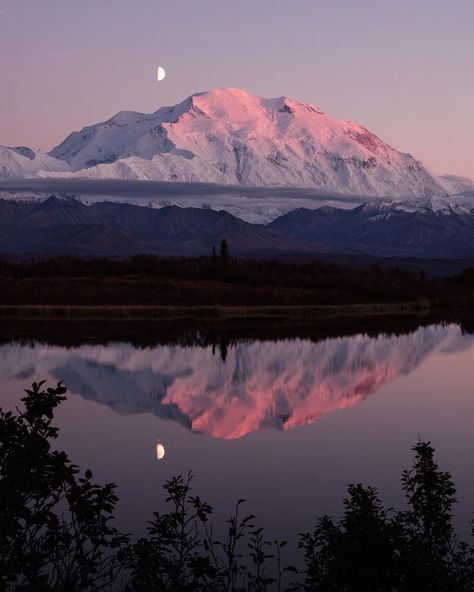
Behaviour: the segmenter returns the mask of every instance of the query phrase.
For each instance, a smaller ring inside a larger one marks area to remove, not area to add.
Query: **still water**
[[[320,514],[339,514],[347,482],[360,482],[377,486],[386,504],[399,506],[403,499],[399,487],[400,472],[411,464],[411,446],[419,437],[433,441],[441,465],[452,472],[458,488],[457,524],[465,533],[474,508],[474,336],[457,324],[432,324],[401,334],[383,332],[324,338],[238,339],[217,347],[200,342],[140,346],[120,341],[91,345],[60,346],[36,340],[4,342],[0,347],[0,406],[13,409],[25,387],[35,380],[64,381],[70,394],[57,412],[56,421],[62,431],[58,442],[83,469],[92,468],[97,482],[113,481],[118,484],[119,505],[118,514],[119,527],[141,535],[154,510],[164,509],[162,484],[172,476],[193,470],[195,491],[215,507],[216,520],[226,517],[240,496],[271,537],[295,539],[298,532],[309,530]]]

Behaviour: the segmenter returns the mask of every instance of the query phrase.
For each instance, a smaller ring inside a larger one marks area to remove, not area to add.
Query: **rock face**
[[[455,193],[467,185],[457,178],[440,178],[433,175],[417,160],[392,148],[364,127],[352,122],[331,117],[316,107],[284,97],[264,99],[234,88],[223,88],[193,95],[176,106],[164,107],[153,113],[120,112],[107,121],[83,128],[80,132],[74,132],[50,152],[51,157],[67,162],[73,172],[50,173],[51,169],[40,175],[68,175],[98,179],[108,178],[201,182],[249,186],[281,186],[306,187],[346,194],[378,196],[428,196]]]

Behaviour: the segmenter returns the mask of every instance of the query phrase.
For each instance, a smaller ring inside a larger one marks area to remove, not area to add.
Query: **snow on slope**
[[[474,196],[420,197],[403,200],[398,199],[392,200],[369,200],[361,198],[358,203],[339,200],[335,197],[315,200],[309,197],[297,197],[287,198],[280,196],[266,196],[260,198],[221,194],[205,199],[201,196],[178,196],[162,198],[147,198],[131,194],[127,196],[80,194],[68,194],[63,192],[55,194],[79,201],[86,205],[101,202],[123,203],[136,206],[157,209],[168,206],[177,206],[183,208],[207,208],[216,211],[225,211],[240,219],[252,224],[267,224],[296,209],[302,208],[311,210],[327,207],[339,209],[350,209],[364,204],[366,213],[370,213],[370,220],[374,220],[378,215],[386,216],[395,210],[406,212],[435,211],[448,214],[454,213],[460,216],[471,216],[474,211]],[[0,199],[14,201],[41,202],[50,198],[51,192],[43,193],[19,191],[0,191]]]
[[[460,215],[471,215],[474,210],[474,198],[469,196],[459,195],[453,195],[449,196],[435,196],[406,200],[396,200],[380,202],[383,203],[389,207],[407,212],[414,212],[424,210],[445,213],[454,213]]]
[[[474,192],[474,181],[468,178],[454,175],[444,175],[440,177],[449,194],[457,194],[470,193]]]
[[[338,193],[377,196],[418,196],[447,195],[452,187],[451,181],[438,179],[410,155],[398,152],[360,125],[329,116],[316,107],[287,98],[263,99],[237,89],[222,88],[193,95],[174,107],[164,107],[151,114],[120,112],[109,120],[73,133],[49,153],[53,157],[64,160],[71,165],[73,172],[66,175],[98,179],[115,178],[124,179],[205,182],[251,186],[278,186],[311,187]],[[51,172],[43,172],[41,176],[52,176]]]
[[[41,151],[35,151],[26,147],[17,147],[13,148],[0,146],[0,178],[29,177],[40,171],[66,172],[70,170],[70,166],[62,160],[59,160]]]

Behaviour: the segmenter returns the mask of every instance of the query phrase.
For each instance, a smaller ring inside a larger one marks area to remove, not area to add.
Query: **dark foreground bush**
[[[310,591],[474,591],[474,548],[458,539],[452,525],[452,513],[456,492],[450,474],[439,469],[434,459],[434,450],[428,442],[416,443],[413,467],[402,475],[402,487],[408,504],[405,511],[385,510],[375,488],[350,484],[342,518],[338,520],[325,516],[318,521],[313,532],[300,535],[299,547],[302,553],[302,571],[285,565],[281,554],[287,542],[267,542],[263,531],[254,525],[255,516],[242,514],[243,500],[239,500],[227,524],[226,535],[222,541],[214,536],[211,520],[212,508],[197,496],[192,495],[191,476],[172,478],[165,486],[169,512],[155,513],[146,537],[133,541],[112,525],[117,500],[112,483],[102,486],[94,484],[90,470],[82,475],[65,453],[50,447],[59,432],[52,424],[55,409],[64,399],[65,388],[59,383],[56,388],[43,389],[43,383],[35,383],[23,399],[24,410],[15,414],[0,410],[0,590],[73,592],[85,590],[233,592],[263,592],[267,590]]]
[[[51,449],[51,441],[57,437],[58,429],[52,426],[54,411],[64,398],[65,388],[59,383],[56,388],[42,389],[43,383],[35,383],[22,400],[26,409],[17,415],[0,410],[0,590],[45,591],[53,590],[76,591],[108,586],[115,580],[120,567],[119,548],[125,544],[125,538],[110,524],[117,499],[112,483],[101,487],[93,483],[91,471],[87,471],[81,476],[78,467],[71,463],[66,453]]]

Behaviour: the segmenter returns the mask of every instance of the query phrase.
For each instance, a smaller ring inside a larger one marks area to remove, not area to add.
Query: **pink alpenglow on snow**
[[[445,196],[458,191],[460,180],[443,179],[432,174],[416,159],[391,147],[364,127],[345,119],[338,119],[325,113],[318,107],[283,96],[271,99],[261,98],[235,88],[219,88],[211,91],[194,94],[175,106],[163,107],[150,114],[122,111],[105,121],[72,133],[48,154],[58,164],[34,172],[35,176],[197,182],[248,186],[313,188],[333,193],[383,197],[416,197]]]

